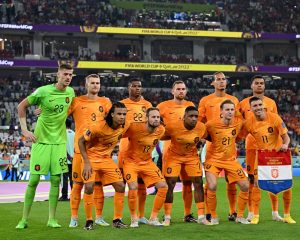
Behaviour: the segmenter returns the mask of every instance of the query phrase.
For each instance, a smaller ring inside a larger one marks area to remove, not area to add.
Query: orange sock
[[[203,186],[204,192],[204,196],[205,208],[206,214],[211,214],[211,212],[208,206],[207,201],[207,184],[204,184],[204,188]]]
[[[239,194],[238,199],[237,203],[238,201],[238,208],[237,217],[243,217],[245,209],[246,208],[249,196],[249,192],[248,191],[246,192],[240,191]]]
[[[71,193],[70,200],[71,214],[72,218],[78,219],[78,209],[80,204],[81,198],[81,191],[83,187],[83,185],[78,184],[74,183],[73,186]]]
[[[250,183],[249,186],[249,191],[248,206],[248,212],[253,212],[252,196],[252,192],[253,190],[254,184]]]
[[[157,216],[165,201],[167,192],[169,190],[166,188],[159,188],[154,199],[153,206],[150,219],[154,219],[158,217]]]
[[[104,204],[104,197],[103,186],[98,184],[95,184],[94,187],[94,203],[96,210],[96,218],[101,217],[102,215],[103,208]]]
[[[125,193],[115,192],[114,199],[114,216],[113,220],[117,219],[121,219],[122,217],[122,213],[124,205],[124,197]]]
[[[227,196],[229,203],[229,208],[230,214],[232,214],[236,212],[236,207],[237,195],[237,191],[235,183],[229,184],[228,182],[226,185],[227,195]]]
[[[211,214],[211,215],[213,218],[217,218],[216,208],[217,206],[216,192],[214,192],[208,189],[207,192],[207,204],[210,210]]]
[[[183,184],[182,187],[182,195],[184,203],[184,216],[188,216],[187,215],[191,214],[191,210],[193,197],[192,192],[192,185],[190,184]]]
[[[147,192],[146,193],[146,188],[145,184],[138,184],[138,189],[137,193],[138,199],[138,210],[139,218],[140,218],[145,216],[145,207]]]
[[[171,216],[172,208],[173,203],[164,203],[164,215],[167,216]]]
[[[284,214],[290,214],[291,203],[292,197],[292,189],[290,189],[288,190],[284,192],[283,191],[283,196],[284,210]]]
[[[138,193],[137,195],[138,190],[129,190],[128,193],[128,204],[131,216],[132,219],[136,219],[137,217],[137,212],[136,214],[137,206],[137,197]]]
[[[271,201],[272,212],[273,211],[278,211],[278,196],[273,194],[269,192],[268,193],[269,197]]]
[[[252,192],[252,199],[253,209],[254,215],[259,215],[260,202],[261,198],[261,192],[259,188],[254,186]]]
[[[199,216],[205,215],[205,203],[203,202],[199,202],[195,204],[197,205],[196,206],[198,211],[196,212],[198,212],[198,216]]]
[[[89,194],[84,193],[84,198],[83,196],[84,204],[84,208],[86,216],[86,220],[93,220],[92,211],[93,213],[93,205],[94,207],[93,200],[93,194],[87,195]]]

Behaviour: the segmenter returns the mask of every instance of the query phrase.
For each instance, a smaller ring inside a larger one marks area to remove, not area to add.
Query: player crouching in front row
[[[158,167],[153,163],[151,155],[154,148],[163,135],[164,135],[165,129],[160,123],[160,114],[158,108],[148,108],[146,114],[146,122],[138,122],[132,123],[127,131],[122,137],[128,137],[129,142],[128,149],[125,155],[123,164],[124,173],[124,177],[127,182],[129,187],[128,198],[128,203],[131,216],[131,223],[130,227],[134,228],[138,227],[137,206],[137,190],[138,186],[137,177],[140,176],[143,180],[147,187],[154,186],[158,189],[157,193],[155,197],[151,214],[148,224],[155,226],[163,226],[163,224],[159,222],[157,216],[164,203],[168,187]]]
[[[99,174],[102,182],[103,186],[111,184],[115,188],[114,203],[114,210],[113,227],[118,228],[127,228],[128,226],[122,222],[122,214],[124,203],[125,186],[121,172],[111,157],[111,154],[115,146],[121,138],[123,133],[126,132],[129,125],[125,123],[125,119],[127,110],[124,104],[119,102],[113,104],[105,120],[98,125],[94,125],[85,131],[84,135],[80,137],[78,142],[83,161],[82,164],[84,184],[85,185],[84,196],[84,207],[86,215],[86,224],[85,229],[89,230],[93,229],[92,211],[93,209],[93,193],[96,174]]]

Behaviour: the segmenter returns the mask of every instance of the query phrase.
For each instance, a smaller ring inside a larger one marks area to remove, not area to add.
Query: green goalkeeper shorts
[[[66,152],[66,144],[62,144],[52,145],[48,144],[34,143],[32,146],[30,162],[30,174],[46,175],[50,172],[51,175],[56,175],[68,172],[68,166]]]

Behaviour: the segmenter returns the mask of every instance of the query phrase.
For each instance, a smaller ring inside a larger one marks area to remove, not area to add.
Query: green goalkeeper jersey
[[[68,109],[75,95],[73,88],[67,87],[63,92],[57,89],[54,84],[42,86],[32,93],[27,99],[30,105],[38,105],[42,110],[42,112],[38,119],[34,132],[34,133],[37,138],[37,143],[52,144],[59,144],[66,143],[66,127],[65,123],[67,116]]]

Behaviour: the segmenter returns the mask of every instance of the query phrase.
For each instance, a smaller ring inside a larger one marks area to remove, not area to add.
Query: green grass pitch
[[[218,212],[220,219],[220,225],[214,226],[205,226],[193,223],[185,223],[182,221],[183,213],[183,206],[181,193],[174,194],[174,201],[172,217],[172,225],[169,227],[154,227],[141,225],[138,229],[114,229],[111,227],[100,227],[96,226],[94,230],[90,231],[83,230],[84,222],[84,213],[81,202],[79,219],[80,227],[73,229],[68,227],[70,217],[69,202],[59,202],[57,212],[57,218],[62,227],[59,229],[53,229],[46,227],[48,215],[48,202],[34,202],[29,220],[29,228],[22,230],[14,229],[21,217],[23,203],[18,203],[0,204],[0,224],[1,228],[0,235],[0,240],[13,239],[69,239],[73,240],[80,239],[107,239],[111,240],[152,239],[156,240],[165,239],[215,239],[219,240],[231,239],[255,239],[264,240],[270,239],[275,240],[296,239],[300,239],[300,196],[299,192],[300,182],[300,177],[294,177],[292,215],[298,224],[288,224],[280,222],[275,222],[271,220],[271,206],[266,192],[262,193],[261,209],[260,214],[260,223],[257,225],[242,225],[227,221],[228,205],[225,190],[225,183],[223,179],[219,179],[218,191],[217,195],[218,199]],[[107,221],[111,223],[113,211],[113,198],[105,198],[104,216]],[[146,216],[149,217],[152,205],[153,196],[148,196],[146,206]],[[125,199],[124,216],[123,218],[125,223],[130,223],[130,219],[127,204],[127,199]],[[279,211],[282,216],[282,195],[280,195],[279,206]],[[193,212],[196,217],[196,208],[193,204]],[[163,213],[161,212],[159,216],[161,218]]]

